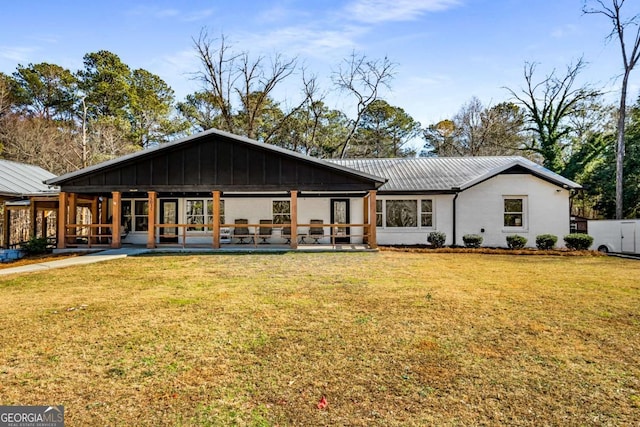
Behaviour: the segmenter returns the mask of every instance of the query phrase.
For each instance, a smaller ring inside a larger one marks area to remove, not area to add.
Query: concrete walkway
[[[128,249],[121,249],[107,250],[63,259],[8,268],[0,269],[0,276],[15,274],[46,271],[51,269],[102,262],[126,257],[130,255],[136,255],[145,251],[143,250],[126,248]]]

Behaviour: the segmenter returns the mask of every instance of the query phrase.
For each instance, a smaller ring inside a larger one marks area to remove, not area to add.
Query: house
[[[447,244],[462,244],[462,235],[469,233],[482,233],[488,246],[505,246],[506,234],[522,234],[534,243],[536,234],[549,233],[560,235],[568,233],[570,191],[580,186],[521,157],[512,157],[322,160],[217,130],[210,130],[186,138],[47,180],[46,184],[59,187],[58,248],[81,244],[118,246],[127,243],[156,247],[163,244],[189,246],[203,245],[219,249],[225,243],[265,243],[289,245],[294,248],[301,244],[366,244],[373,248],[379,244],[425,244],[428,232],[437,230],[447,233]],[[91,224],[80,224],[75,215],[81,203],[91,211]]]
[[[55,216],[54,212],[57,208],[57,190],[49,187],[42,181],[56,177],[55,175],[37,166],[6,160],[0,159],[0,200],[2,219],[0,223],[0,234],[3,238],[0,242],[0,247],[8,248],[11,244],[25,240],[31,235],[45,235],[53,229],[55,234]]]

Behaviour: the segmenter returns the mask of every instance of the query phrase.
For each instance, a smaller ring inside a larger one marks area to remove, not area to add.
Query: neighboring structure
[[[332,161],[340,165],[387,178],[388,182],[378,189],[377,208],[377,235],[379,244],[426,244],[426,234],[432,231],[441,231],[447,234],[446,244],[463,245],[462,236],[466,234],[479,234],[483,236],[483,246],[505,247],[507,235],[517,234],[528,238],[528,246],[535,246],[536,235],[549,233],[557,235],[560,241],[570,230],[570,190],[581,188],[578,184],[548,170],[524,158],[510,157],[413,158],[391,159],[357,159]]]
[[[626,220],[589,220],[588,223],[589,234],[594,238],[592,248],[605,253],[609,252],[631,254],[640,254],[640,219],[628,219]]]
[[[392,159],[321,160],[217,130],[211,130],[48,180],[46,184],[59,186],[58,248],[74,245],[106,245],[117,247],[124,243],[143,244],[151,248],[161,244],[219,247],[226,243],[257,242],[287,244],[293,247],[314,242],[332,244],[425,244],[429,231],[444,231],[447,236],[447,244],[461,245],[464,233],[483,234],[485,246],[506,246],[506,235],[521,234],[534,246],[536,235],[546,233],[562,236],[569,232],[570,190],[580,188],[577,184],[521,157],[431,158]],[[81,203],[91,211],[91,225],[81,224],[76,215]]]
[[[47,185],[42,181],[56,177],[55,175],[39,167],[31,165],[0,159],[0,203],[2,211],[2,219],[0,223],[0,234],[3,238],[0,242],[0,247],[8,247],[12,244],[25,240],[34,235],[46,235],[48,230],[55,230],[55,212],[57,208],[57,190]]]

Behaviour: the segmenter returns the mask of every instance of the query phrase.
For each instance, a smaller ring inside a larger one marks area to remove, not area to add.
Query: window
[[[187,231],[204,231],[205,211],[205,200],[186,200],[186,210],[185,208],[186,222],[187,224],[191,224],[187,229]]]
[[[426,199],[388,200],[380,199],[376,201],[376,224],[378,227],[401,228],[433,228],[435,223],[434,218],[434,201],[431,199]]]
[[[212,199],[190,199],[185,201],[185,218],[187,224],[192,224],[186,229],[189,231],[209,231],[212,229],[209,225],[213,224],[213,216],[214,212]],[[224,225],[224,201],[220,200],[220,223]]]
[[[524,211],[525,199],[521,197],[506,197],[503,199],[504,207],[504,227],[524,227]]]
[[[429,199],[425,200],[421,200],[421,227],[433,227],[433,201]]]
[[[128,232],[133,230],[132,225],[132,219],[131,200],[125,200],[121,202],[121,226],[124,226],[125,231]]]
[[[207,224],[213,224],[213,200],[208,198],[207,203]],[[224,200],[220,200],[220,205],[219,220],[220,224],[224,224],[225,222],[225,205]]]
[[[417,227],[417,200],[386,200],[386,227]]]
[[[290,207],[290,201],[273,201],[272,205],[273,219],[273,224],[283,224],[291,222]]]
[[[144,200],[134,200],[134,213],[133,217],[134,227],[134,231],[148,231],[148,201]]]

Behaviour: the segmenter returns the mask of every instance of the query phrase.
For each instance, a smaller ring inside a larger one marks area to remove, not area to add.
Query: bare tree
[[[596,0],[597,6],[593,7],[589,7],[585,4],[582,11],[587,14],[601,14],[610,20],[613,28],[607,38],[608,41],[615,37],[619,40],[620,45],[624,69],[620,99],[617,127],[616,162],[616,219],[622,219],[623,215],[623,179],[624,175],[623,166],[625,151],[625,142],[624,137],[625,133],[626,103],[627,89],[629,76],[640,57],[640,14],[636,14],[628,18],[623,18],[621,10],[626,0],[611,0],[611,6],[606,6],[603,0]],[[630,51],[627,47],[625,37],[625,31],[629,28],[635,26],[635,33]]]
[[[556,172],[560,172],[563,167],[563,153],[566,147],[566,139],[573,129],[567,123],[568,118],[580,111],[583,104],[599,96],[600,92],[587,86],[575,87],[577,76],[585,65],[582,57],[574,64],[569,64],[564,75],[557,76],[555,70],[539,82],[534,81],[536,63],[525,63],[524,72],[526,87],[517,92],[507,87],[513,97],[524,107],[528,124],[527,130],[531,132],[533,136],[524,148],[542,156],[544,160],[544,166]]]
[[[369,60],[366,56],[353,52],[350,56],[344,60],[338,70],[333,75],[333,80],[338,89],[352,95],[356,100],[356,113],[355,118],[351,121],[351,125],[346,137],[342,144],[340,151],[340,158],[344,157],[348,147],[357,130],[362,117],[370,104],[377,99],[380,91],[383,87],[389,88],[389,84],[393,77],[395,72],[395,65],[386,57],[381,60]]]
[[[270,103],[270,95],[277,86],[294,73],[297,63],[297,59],[286,59],[281,55],[276,55],[267,66],[265,58],[261,56],[253,61],[247,52],[233,53],[223,34],[219,39],[212,39],[204,28],[197,39],[193,39],[195,49],[201,62],[202,70],[196,74],[203,85],[203,89],[209,92],[213,95],[210,100],[219,112],[222,119],[220,122],[226,131],[240,133],[252,138],[256,138],[259,120],[264,108]],[[241,124],[236,122],[239,117]],[[234,109],[234,100],[237,105]]]
[[[521,150],[524,143],[523,131],[524,127],[524,115],[518,106],[512,103],[505,102],[492,106],[485,107],[475,95],[468,103],[464,104],[452,120],[445,120],[426,128],[422,134],[426,142],[424,155],[429,153],[440,156],[489,156],[521,154]]]

